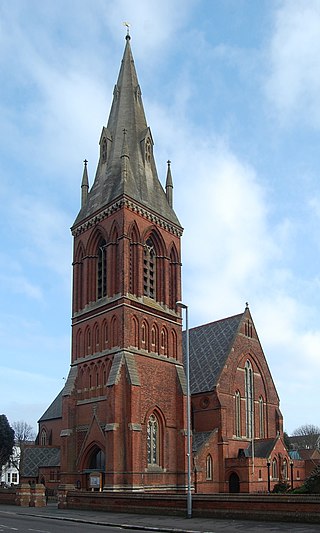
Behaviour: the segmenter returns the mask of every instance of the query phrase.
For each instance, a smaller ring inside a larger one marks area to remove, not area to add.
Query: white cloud
[[[269,98],[283,117],[295,118],[299,120],[303,119],[309,124],[320,126],[320,57],[319,53],[320,43],[320,3],[316,0],[283,0],[275,14],[275,20],[274,33],[271,40],[269,52],[270,68],[269,78],[266,87]]]

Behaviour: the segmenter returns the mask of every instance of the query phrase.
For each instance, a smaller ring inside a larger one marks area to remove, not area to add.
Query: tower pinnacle
[[[167,162],[168,167],[167,171],[166,184],[166,194],[168,202],[171,208],[173,207],[173,184],[171,172],[171,162],[169,159]]]
[[[84,206],[87,200],[89,188],[89,181],[88,181],[87,164],[88,162],[85,158],[84,163],[84,167],[82,180],[81,187],[81,208]]]

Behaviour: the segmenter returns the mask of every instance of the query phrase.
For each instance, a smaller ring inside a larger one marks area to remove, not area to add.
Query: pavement
[[[149,515],[95,511],[63,509],[58,509],[57,504],[49,502],[48,506],[43,508],[25,507],[19,507],[12,505],[0,505],[0,515],[4,514],[27,515],[37,517],[42,517],[48,519],[69,521],[108,526],[147,532],[155,531],[159,532],[176,533],[235,533],[239,532],[246,533],[284,532],[307,533],[320,533],[320,524],[316,524],[277,522],[262,522],[247,520],[219,519],[207,518],[188,518],[181,516]]]

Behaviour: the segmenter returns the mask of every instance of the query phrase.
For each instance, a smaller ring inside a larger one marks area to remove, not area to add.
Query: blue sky
[[[154,136],[158,175],[164,183],[168,157],[172,161],[175,209],[185,230],[183,240],[183,299],[189,305],[191,326],[242,312],[247,300],[281,400],[285,429],[290,433],[305,422],[320,425],[318,393],[320,369],[320,272],[320,178],[320,4],[318,0],[136,0],[76,0],[2,0],[0,7],[0,56],[2,77],[0,87],[0,191],[1,207],[0,296],[1,410],[11,422],[23,419],[36,428],[36,421],[64,384],[70,361],[71,268],[72,242],[69,230],[79,209],[83,160],[87,157],[90,183],[96,168],[101,127],[106,123],[125,42],[123,21],[131,22],[131,42],[148,122]]]

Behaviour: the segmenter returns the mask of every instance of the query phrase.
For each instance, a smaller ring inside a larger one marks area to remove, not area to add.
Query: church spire
[[[107,126],[102,129],[100,144],[100,155],[95,180],[88,195],[86,202],[82,204],[82,208],[75,222],[75,226],[124,196],[151,212],[156,213],[170,223],[180,228],[181,226],[172,207],[172,184],[168,183],[165,191],[158,178],[153,151],[153,140],[150,128],[148,127],[144,110],[141,93],[130,44],[131,37],[127,33],[125,48],[118,77],[113,94],[113,100]],[[124,150],[124,136],[125,138],[125,153]]]
[[[87,164],[88,162],[85,158],[84,163],[84,167],[82,180],[81,187],[81,208],[84,206],[87,200],[89,188],[89,181],[88,181]]]

